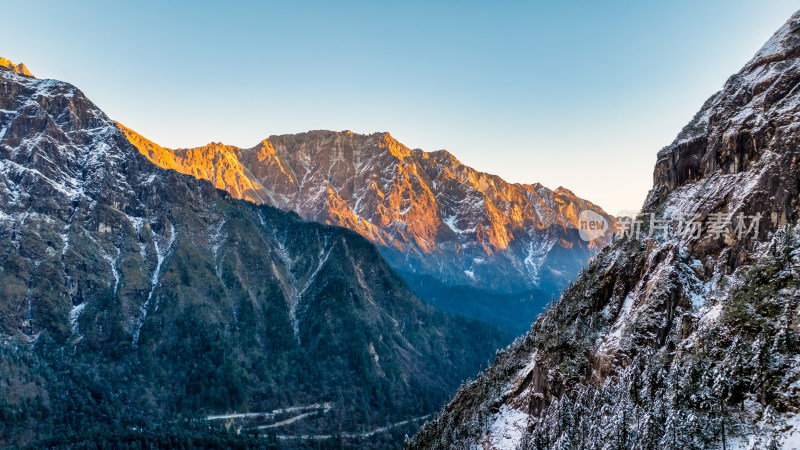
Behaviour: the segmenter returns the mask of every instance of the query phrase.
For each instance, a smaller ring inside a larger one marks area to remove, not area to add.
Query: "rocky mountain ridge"
[[[0,67],[3,67],[15,73],[29,77],[33,77],[32,73],[28,69],[25,65],[21,63],[19,64],[15,64],[11,61],[7,59],[0,57]]]
[[[513,184],[463,165],[448,151],[427,152],[409,149],[387,133],[362,135],[351,132],[314,131],[293,135],[273,136],[248,149],[213,143],[200,148],[178,149],[163,148],[121,125],[129,140],[155,164],[205,179],[238,198],[297,212],[304,219],[341,226],[355,231],[378,245],[385,258],[428,300],[441,297],[447,285],[467,287],[461,303],[480,303],[482,298],[507,296],[512,301],[496,300],[497,305],[476,311],[477,306],[459,307],[457,300],[450,302],[451,310],[484,319],[487,310],[504,311],[519,322],[514,330],[527,328],[540,307],[564,287],[596,252],[609,241],[605,237],[588,243],[578,237],[578,216],[583,209],[598,212],[613,226],[613,219],[595,205],[562,188],[551,190],[539,184]],[[522,313],[520,297],[536,297],[531,312]]]
[[[800,444],[800,207],[800,127],[800,15],[798,11],[723,88],[708,100],[672,144],[660,151],[654,173],[654,185],[644,205],[638,233],[631,232],[605,249],[524,336],[499,355],[488,370],[462,388],[445,409],[408,444],[409,448],[555,449],[668,448],[798,448]],[[650,213],[664,222],[648,222]]]

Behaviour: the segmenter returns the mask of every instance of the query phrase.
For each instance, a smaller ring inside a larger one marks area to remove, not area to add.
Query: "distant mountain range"
[[[578,237],[578,216],[583,209],[599,213],[612,227],[615,221],[600,208],[563,188],[551,190],[539,184],[513,184],[463,165],[447,151],[426,152],[407,148],[387,133],[364,135],[348,132],[319,131],[271,137],[248,149],[216,143],[197,148],[179,149],[163,148],[120,124],[131,143],[157,165],[207,180],[238,198],[297,212],[304,219],[352,229],[376,244],[387,261],[407,280],[422,298],[439,307],[492,323],[513,334],[525,332],[538,313],[575,277],[580,269],[609,241],[609,236],[588,243]]]

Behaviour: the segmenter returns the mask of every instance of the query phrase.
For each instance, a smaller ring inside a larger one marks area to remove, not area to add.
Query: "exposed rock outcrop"
[[[18,65],[7,59],[0,57],[0,66],[15,73],[33,78],[32,74],[24,64],[20,63]]]
[[[510,331],[526,330],[542,306],[551,300],[610,239],[610,235],[591,242],[582,241],[577,230],[580,211],[592,210],[606,218],[610,229],[615,221],[595,205],[560,187],[554,191],[539,184],[513,184],[463,165],[447,151],[427,152],[409,149],[387,133],[363,135],[350,132],[314,131],[293,135],[273,136],[248,150],[216,143],[192,149],[166,149],[121,126],[132,143],[155,164],[205,179],[238,198],[297,212],[304,219],[350,228],[378,245],[386,259],[433,304],[441,297],[440,306],[485,320],[486,312],[500,316],[497,325],[513,321]],[[447,300],[444,286],[466,286],[458,300]],[[494,306],[480,304],[494,295]],[[535,298],[521,303],[522,296]]]
[[[800,99],[800,11],[787,22],[740,72],[729,79],[721,91],[710,98],[672,144],[659,152],[652,189],[643,207],[642,234],[621,238],[605,249],[524,336],[502,353],[485,373],[462,387],[450,404],[409,443],[409,448],[588,448],[795,448],[800,440],[800,333],[797,324],[800,311]],[[646,218],[650,216],[671,221],[665,230],[657,221],[654,229]]]

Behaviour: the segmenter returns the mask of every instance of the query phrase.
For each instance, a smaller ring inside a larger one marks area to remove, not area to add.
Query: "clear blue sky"
[[[614,212],[638,208],[651,185],[654,157],[732,73],[737,71],[799,6],[793,1],[484,2],[202,2],[28,2],[0,0],[4,30],[0,56],[24,63],[39,77],[61,79],[75,84],[111,116],[166,147],[188,147],[218,141],[248,147],[271,135],[318,129],[349,130],[364,133],[388,131],[411,148],[450,150],[464,163],[515,182],[541,182],[553,188],[562,185]]]

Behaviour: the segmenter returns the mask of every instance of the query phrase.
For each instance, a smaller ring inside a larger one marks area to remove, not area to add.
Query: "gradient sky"
[[[464,163],[512,181],[565,187],[613,212],[639,208],[650,186],[656,152],[668,143],[730,75],[738,71],[799,6],[793,0],[733,1],[604,2],[564,1],[540,2],[249,2],[25,2],[0,0],[4,30],[0,56],[25,63],[37,77],[62,79],[76,85],[113,118],[167,147],[199,146],[214,140],[248,148],[267,136],[318,129],[349,130],[362,133],[387,131],[409,147],[427,150],[448,149]]]

